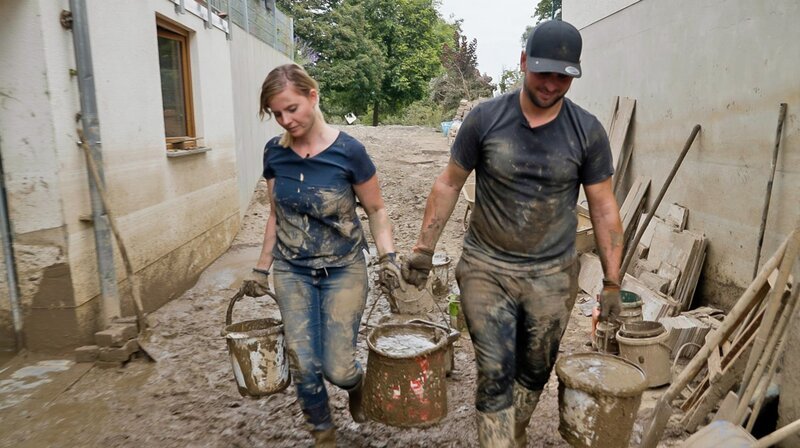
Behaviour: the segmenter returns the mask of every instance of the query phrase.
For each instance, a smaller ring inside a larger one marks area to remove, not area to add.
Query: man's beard
[[[548,103],[544,103],[538,99],[535,95],[527,86],[523,81],[523,89],[525,93],[533,104],[538,107],[543,109],[547,109],[555,105],[565,96],[566,92],[554,98]]]

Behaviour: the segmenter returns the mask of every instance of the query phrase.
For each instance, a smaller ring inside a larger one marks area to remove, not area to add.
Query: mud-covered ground
[[[257,400],[241,397],[236,389],[224,339],[220,337],[226,306],[241,280],[258,258],[268,208],[263,183],[258,189],[238,235],[229,251],[212,265],[190,291],[149,316],[152,325],[148,348],[158,362],[140,357],[117,369],[90,368],[69,387],[58,391],[35,406],[12,407],[0,410],[0,447],[79,446],[126,447],[294,447],[311,445],[292,386],[281,393]],[[442,134],[423,128],[387,126],[377,128],[354,126],[343,129],[364,143],[377,166],[384,197],[393,224],[396,244],[400,253],[408,251],[416,240],[426,198],[434,179],[448,161],[448,144]],[[477,446],[473,403],[475,388],[474,354],[466,332],[457,344],[454,373],[448,378],[448,415],[440,424],[426,429],[398,429],[375,423],[354,424],[348,415],[346,393],[329,385],[329,393],[340,447],[458,447]],[[529,427],[529,444],[535,447],[567,447],[558,433],[557,381],[553,375]],[[436,250],[445,251],[453,258],[450,279],[460,253],[466,202],[461,198]],[[585,351],[589,322],[576,308],[562,344],[561,353]],[[277,306],[268,299],[245,299],[234,309],[234,321],[263,317],[279,317]],[[378,300],[370,325],[389,320],[389,304],[372,289],[367,304],[367,310]],[[642,418],[650,413],[655,393],[645,396],[635,430],[640,433]],[[366,366],[365,326],[363,320],[358,345],[359,360]],[[686,437],[673,423],[666,446]],[[371,266],[371,279],[377,276]],[[429,319],[441,319],[433,313]]]

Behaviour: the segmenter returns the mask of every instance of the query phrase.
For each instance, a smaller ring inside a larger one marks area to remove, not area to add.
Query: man
[[[547,21],[534,27],[520,61],[525,78],[522,89],[477,105],[465,119],[453,145],[449,164],[436,180],[428,198],[419,239],[402,267],[405,280],[419,287],[425,284],[432,264],[432,254],[444,226],[452,212],[461,189],[471,171],[476,171],[476,198],[456,275],[461,292],[462,306],[475,350],[478,375],[476,402],[479,440],[481,447],[525,446],[527,425],[552,368],[576,296],[578,269],[574,244],[577,222],[575,207],[580,184],[584,186],[605,277],[601,303],[601,321],[619,312],[619,269],[622,252],[622,230],[617,204],[611,189],[612,159],[607,136],[598,119],[564,97],[574,79],[581,76],[580,57],[582,42],[578,30],[564,21]]]

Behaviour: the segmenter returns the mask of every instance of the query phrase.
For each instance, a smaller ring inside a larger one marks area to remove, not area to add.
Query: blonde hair
[[[299,65],[291,63],[279,66],[270,71],[262,84],[260,96],[260,105],[259,116],[262,120],[265,116],[271,119],[272,113],[268,106],[270,100],[284,90],[291,84],[297,91],[306,96],[309,96],[312,89],[319,92],[319,84]],[[293,144],[293,138],[289,132],[284,132],[279,142],[281,146],[288,147]],[[315,114],[319,120],[325,123],[324,117],[317,103],[315,110]]]

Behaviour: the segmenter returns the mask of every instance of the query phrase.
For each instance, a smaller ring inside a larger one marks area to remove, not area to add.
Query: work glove
[[[406,282],[414,285],[420,290],[425,287],[432,266],[433,251],[428,249],[414,248],[411,253],[405,257],[402,267],[402,276]]]
[[[260,297],[266,295],[269,290],[269,285],[268,281],[269,277],[269,271],[264,269],[254,268],[244,279],[240,290],[246,295],[252,297]]]
[[[603,288],[601,293],[599,302],[600,306],[600,311],[599,320],[602,322],[616,322],[621,311],[620,285],[616,282],[605,279],[603,281]]]
[[[401,267],[397,261],[395,252],[391,252],[383,255],[379,258],[379,284],[382,291],[389,296],[393,290],[400,287],[405,292],[405,286],[401,279]]]

